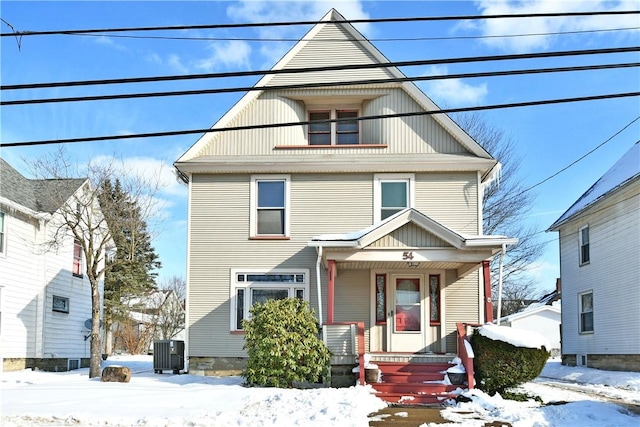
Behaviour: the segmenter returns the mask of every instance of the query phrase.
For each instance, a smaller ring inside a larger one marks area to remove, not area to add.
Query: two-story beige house
[[[364,322],[366,352],[377,354],[457,353],[456,322],[479,323],[491,316],[488,260],[516,239],[482,235],[482,190],[498,176],[499,163],[445,114],[432,114],[440,109],[411,82],[396,80],[405,76],[396,68],[344,18],[333,9],[298,42],[259,82],[174,164],[189,185],[187,337],[189,372],[202,374],[236,372],[244,365],[242,324],[253,304],[271,298],[293,297],[308,300],[322,324],[335,359],[350,352],[340,348],[339,339],[349,336],[349,330],[331,334],[331,326],[351,322]],[[320,67],[350,67],[322,71]],[[370,83],[372,79],[389,81]]]

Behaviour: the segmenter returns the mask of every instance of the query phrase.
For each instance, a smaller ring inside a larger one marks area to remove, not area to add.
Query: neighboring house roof
[[[413,208],[406,208],[401,211],[380,222],[369,227],[352,233],[334,234],[327,234],[313,237],[307,245],[312,246],[345,247],[358,248],[364,248],[384,236],[410,222],[414,223],[458,249],[493,248],[501,248],[503,244],[512,245],[517,243],[519,239],[495,235],[478,235],[472,236],[460,234],[437,222]]]
[[[448,164],[452,170],[482,170],[482,181],[486,184],[496,178],[499,173],[500,165],[487,151],[464,131],[447,114],[436,114],[431,116],[447,132],[468,152],[454,154],[432,153],[428,157],[441,167]],[[384,64],[391,62],[333,8],[271,69],[278,70],[299,68],[295,63],[297,56],[309,45],[326,25],[338,25],[347,32],[352,42],[357,43],[360,49],[365,52],[367,58],[354,58],[352,63],[366,62]],[[204,172],[247,171],[265,163],[264,158],[247,156],[236,156],[217,161],[211,156],[203,155],[203,150],[220,136],[221,132],[209,132],[204,135],[177,160],[175,164],[181,172]],[[408,160],[406,156],[396,159],[390,154],[381,160],[379,156],[368,156],[364,154],[357,157],[359,164],[370,162],[369,169],[384,172],[389,164],[396,162],[404,164],[411,163],[411,168],[416,171],[429,170],[430,164],[423,155]],[[259,98],[265,91],[255,90],[247,93],[225,114],[213,125],[212,130],[218,130],[236,124],[235,118],[250,104]],[[426,111],[439,111],[439,107],[411,81],[397,84]],[[314,79],[330,82],[355,80],[353,72],[341,70],[334,70],[329,72],[313,72],[305,75],[313,75]],[[337,172],[355,168],[353,159],[334,159],[330,162],[322,162],[323,170]],[[406,77],[397,67],[383,67],[377,76],[383,75],[391,80]],[[254,87],[267,87],[280,82],[278,74],[266,74]],[[295,159],[295,168],[318,168],[318,160],[313,156],[309,159]],[[281,165],[271,165],[274,171],[284,172]],[[369,76],[359,77],[355,73],[356,79],[362,79],[365,85]]]
[[[540,302],[531,304],[522,310],[516,313],[504,317],[500,319],[501,323],[506,322],[512,322],[516,320],[531,316],[543,312],[547,312],[561,314],[561,308],[560,301],[557,301],[550,305],[539,303]]]
[[[28,179],[22,175],[4,160],[0,157],[0,198],[7,200],[36,213],[53,213],[81,187],[86,182],[86,178],[70,179],[44,179],[40,180]]]
[[[563,224],[576,216],[597,202],[619,189],[633,181],[640,178],[640,142],[636,142],[608,171],[585,192],[568,210],[549,227],[548,231],[556,231]]]

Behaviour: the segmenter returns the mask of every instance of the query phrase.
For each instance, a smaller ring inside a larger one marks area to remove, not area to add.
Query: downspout
[[[504,260],[506,249],[506,244],[503,244],[499,262],[499,272],[498,295],[497,319],[497,325],[500,325],[501,314],[502,302],[502,298],[503,276],[503,268]]]
[[[322,258],[322,246],[317,246],[318,255],[316,265],[316,276],[317,292],[318,304],[319,310],[318,308],[319,323],[322,328],[323,322],[322,306],[321,285],[321,280],[320,269]]]

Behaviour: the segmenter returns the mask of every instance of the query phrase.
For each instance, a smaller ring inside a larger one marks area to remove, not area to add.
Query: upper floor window
[[[53,311],[65,313],[69,313],[69,298],[53,295],[52,302],[52,309]]]
[[[253,177],[251,184],[251,210],[250,229],[251,236],[289,236],[289,176],[264,176],[262,177]]]
[[[589,226],[585,226],[579,230],[580,264],[585,264],[589,263],[590,259],[590,247],[589,230]]]
[[[593,292],[589,291],[578,295],[579,299],[579,303],[580,317],[579,321],[580,333],[592,333],[594,330],[594,317]]]
[[[4,254],[5,252],[5,214],[2,212],[0,212],[0,254]]]
[[[309,121],[318,121],[318,123],[311,123],[308,127],[308,137],[309,145],[355,145],[359,143],[359,131],[358,110],[349,110],[329,109],[327,110],[317,110],[309,112]],[[333,123],[326,121],[333,119],[339,119],[340,121]]]
[[[72,272],[74,276],[82,277],[82,247],[80,241],[74,239],[73,252],[73,259]]]
[[[415,179],[413,174],[378,174],[374,176],[374,223],[383,220],[408,207],[414,207],[414,195]]]
[[[309,301],[309,271],[305,269],[293,269],[291,270],[273,270],[269,271],[231,270],[231,277],[231,330],[238,331],[243,330],[242,321],[250,317],[249,309],[256,303],[264,304],[267,300],[274,299],[297,298]]]

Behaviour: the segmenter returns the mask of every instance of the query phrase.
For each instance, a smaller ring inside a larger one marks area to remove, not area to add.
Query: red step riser
[[[458,386],[454,386],[442,384],[403,383],[374,383],[370,385],[378,392],[395,393],[411,393],[418,394],[422,393],[433,394],[437,394],[451,391],[456,389]]]
[[[444,374],[440,373],[428,374],[414,374],[408,375],[404,374],[384,373],[382,375],[382,382],[389,383],[423,383],[427,381],[440,381],[444,380]]]
[[[445,371],[453,365],[447,363],[411,364],[391,362],[375,362],[379,369],[383,372],[395,372],[414,373],[436,372]]]

